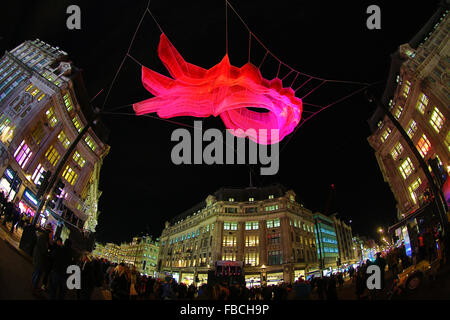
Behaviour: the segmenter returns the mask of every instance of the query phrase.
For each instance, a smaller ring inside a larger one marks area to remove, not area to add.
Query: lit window
[[[256,221],[252,222],[246,222],[245,225],[245,230],[257,230],[259,227],[259,223]]]
[[[422,156],[422,157],[426,157],[425,156],[431,148],[431,144],[430,142],[425,135],[424,133],[418,142],[417,147],[417,148]]]
[[[265,209],[265,211],[272,211],[277,210],[279,209],[279,205],[278,204],[276,205],[266,206]]]
[[[66,136],[64,132],[65,131],[61,131],[58,136],[59,141],[61,142],[65,149],[67,149],[70,145],[71,142],[70,141]]]
[[[233,247],[236,246],[236,236],[229,236],[227,235],[223,237],[223,246],[229,246]]]
[[[437,107],[435,107],[430,119],[430,123],[431,125],[435,130],[435,131],[439,133],[445,121],[445,117],[443,115],[439,110]]]
[[[401,143],[397,143],[397,145],[392,149],[391,154],[393,159],[396,160],[397,160],[398,156],[403,152],[403,145],[402,147]]]
[[[383,143],[384,143],[392,131],[390,128],[386,128],[383,133],[381,137],[380,138]]]
[[[401,165],[399,168],[400,171],[404,179],[405,179],[411,174],[414,169],[414,167],[409,157],[401,164]]]
[[[412,119],[408,127],[407,133],[410,138],[412,138],[417,130],[417,125],[415,121],[413,120]]]
[[[37,101],[41,101],[45,96],[45,95],[43,92],[37,99]]]
[[[75,151],[74,155],[73,156],[74,161],[82,168],[86,162],[86,160],[82,157],[78,151]]]
[[[31,150],[25,142],[25,140],[24,139],[16,150],[14,154],[14,157],[19,165],[22,167],[23,169],[29,160],[32,154]]]
[[[403,109],[403,107],[399,105],[398,105],[395,110],[394,115],[394,116],[397,120],[400,119]]]
[[[45,155],[45,156],[54,167],[60,158],[60,156],[58,152],[54,147],[52,144],[47,151]]]
[[[42,140],[42,139],[44,136],[44,130],[43,126],[39,123],[35,129],[34,129],[32,133],[32,137],[36,144],[39,145]]]
[[[4,132],[2,131],[6,128],[10,128],[9,126],[11,122],[9,118],[7,116],[3,115],[0,118],[0,134]]]
[[[94,143],[92,138],[90,138],[92,137],[88,135],[87,137],[86,135],[85,141],[89,147],[90,147],[92,151],[95,151],[96,147],[95,143]]]
[[[259,253],[257,252],[247,252],[245,256],[245,263],[246,265],[257,266],[259,265]]]
[[[267,228],[272,228],[281,226],[280,225],[280,220],[279,218],[277,219],[271,220],[267,220],[266,223]]]
[[[237,222],[224,222],[224,230],[237,230]]]
[[[37,95],[40,91],[40,90],[36,88],[30,92],[33,97]]]
[[[39,182],[39,180],[45,170],[44,167],[40,164],[39,164],[34,172],[32,176],[32,180],[37,186]]]
[[[81,132],[83,128],[83,127],[79,118],[77,117],[79,116],[75,116],[72,120],[73,123],[78,132]]]
[[[65,105],[68,112],[70,112],[73,108],[72,100],[71,99],[69,93],[66,93],[63,98],[64,100]]]
[[[417,197],[415,193],[415,192],[419,187],[421,183],[421,179],[419,178],[417,178],[409,187],[409,191],[412,199],[415,204],[417,203]]]
[[[52,107],[46,111],[46,115],[49,121],[49,123],[51,127],[55,127],[58,121],[54,113],[54,111]]]
[[[426,108],[428,103],[428,97],[423,93],[422,92],[419,96],[419,98],[417,104],[417,108],[421,114],[424,114]]]
[[[410,91],[411,83],[408,81],[406,81],[403,87],[403,91],[402,93],[405,98],[407,97]]]

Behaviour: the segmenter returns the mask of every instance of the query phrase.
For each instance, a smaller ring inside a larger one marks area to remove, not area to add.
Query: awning
[[[388,230],[389,233],[403,225],[404,225],[410,220],[411,220],[415,218],[426,211],[427,210],[432,208],[432,202],[425,204],[426,205],[418,209],[412,213],[407,216],[403,219],[395,224],[389,227]]]

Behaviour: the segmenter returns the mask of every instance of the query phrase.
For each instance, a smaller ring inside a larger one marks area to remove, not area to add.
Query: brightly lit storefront
[[[194,274],[192,273],[182,273],[181,281],[179,282],[186,284],[188,286],[194,282]]]
[[[39,205],[39,201],[37,199],[36,195],[28,188],[26,188],[23,193],[22,198],[19,202],[19,207],[21,212],[29,215],[34,216]]]
[[[284,278],[282,271],[277,273],[268,273],[267,276],[267,285],[276,285],[280,283],[281,282],[283,282]]]
[[[294,270],[294,281],[298,280],[300,277],[304,277],[302,278],[305,279],[305,270],[301,269],[303,270]]]
[[[177,283],[179,283],[180,275],[179,273],[174,273],[173,272],[172,277]]]
[[[15,173],[9,166],[5,171],[3,175],[0,180],[0,191],[4,192],[5,197],[8,196],[8,201],[12,201],[14,198],[21,184],[21,180],[17,177],[17,173]],[[15,188],[12,189],[11,187],[14,183],[15,187]]]
[[[208,274],[206,273],[198,273],[197,277],[198,279],[197,286],[199,286],[203,284],[206,284],[208,280]]]
[[[245,280],[247,288],[251,288],[257,286],[261,286],[261,279],[260,274],[246,274],[245,276]]]

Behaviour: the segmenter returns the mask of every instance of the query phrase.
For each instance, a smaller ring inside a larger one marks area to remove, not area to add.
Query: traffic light
[[[49,180],[52,174],[50,171],[45,171],[40,177],[38,182],[39,188],[37,194],[37,198],[40,198],[45,192],[48,186]]]
[[[54,190],[54,194],[59,197],[61,194],[65,186],[63,182],[62,182],[60,178],[55,186]]]

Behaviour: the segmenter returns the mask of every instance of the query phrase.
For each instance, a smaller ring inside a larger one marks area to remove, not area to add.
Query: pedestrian
[[[113,279],[111,284],[112,298],[114,300],[128,300],[129,298],[130,287],[129,284],[129,276],[126,269],[125,265],[121,262],[116,268],[113,275]]]
[[[338,300],[337,292],[336,287],[336,280],[334,275],[332,275],[327,279],[327,283],[326,292],[327,300]]]
[[[379,251],[376,255],[377,258],[376,259],[374,263],[376,265],[380,268],[381,274],[381,289],[383,290],[385,286],[385,274],[386,260],[382,257],[380,252]]]
[[[45,230],[40,231],[35,245],[33,251],[33,266],[34,268],[32,276],[32,285],[33,293],[37,293],[42,290],[38,287],[40,279],[43,275],[47,267],[48,263],[48,251],[50,240],[52,236],[52,228],[48,224]]]
[[[50,274],[50,284],[49,289],[50,299],[54,300],[56,299],[60,300],[64,300],[65,295],[67,287],[66,280],[67,282],[67,270],[69,266],[74,264],[75,256],[72,247],[72,243],[70,239],[66,239],[63,246],[62,243],[62,239],[58,238],[56,241],[57,246],[55,248],[52,254],[53,263]]]
[[[131,301],[132,300],[137,300],[137,296],[138,294],[136,290],[137,278],[138,273],[137,272],[136,267],[133,265],[130,271],[130,293],[129,293]]]
[[[311,288],[309,284],[304,281],[303,277],[299,277],[299,278],[295,283],[294,285],[295,297],[296,300],[308,300],[311,292]]]
[[[81,275],[81,289],[78,290],[78,300],[91,300],[92,293],[94,289],[96,281],[94,267],[92,262],[92,258],[89,252],[85,251],[82,255],[80,263]]]

